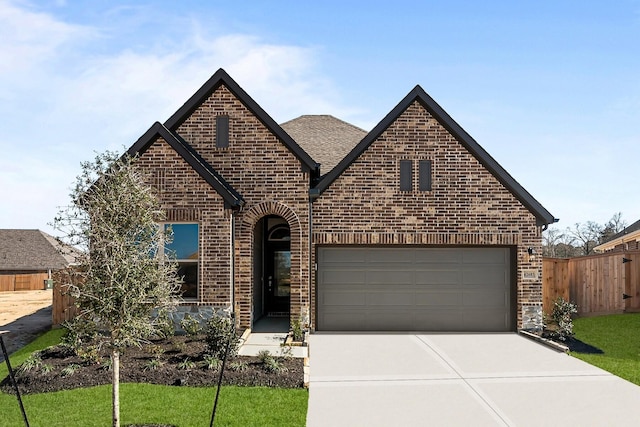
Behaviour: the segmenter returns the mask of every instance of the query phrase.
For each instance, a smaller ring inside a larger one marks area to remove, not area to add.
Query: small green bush
[[[229,343],[229,350],[228,357],[234,357],[237,353],[239,347],[240,341],[239,337],[236,334],[232,319],[225,317],[214,315],[207,321],[205,329],[205,341],[208,349],[207,353],[219,359],[223,359],[225,354],[227,343]]]
[[[187,357],[177,364],[177,368],[181,370],[191,370],[196,368],[196,363],[189,358]]]
[[[22,363],[18,369],[18,373],[25,373],[34,369],[41,367],[42,361],[41,355],[39,351],[33,353]]]
[[[222,365],[222,361],[218,358],[214,356],[210,355],[206,355],[201,365],[205,368],[209,370],[218,370]]]
[[[551,315],[552,322],[556,325],[555,329],[551,331],[553,337],[563,341],[574,335],[573,328],[573,315],[577,313],[577,304],[567,301],[562,297],[558,297],[554,302],[554,306]]]
[[[62,369],[61,374],[64,377],[70,376],[72,375],[81,368],[81,365],[75,364],[70,364]]]
[[[201,333],[202,329],[200,322],[195,318],[191,316],[187,313],[181,321],[180,324],[181,327],[185,332],[188,336],[195,336]]]

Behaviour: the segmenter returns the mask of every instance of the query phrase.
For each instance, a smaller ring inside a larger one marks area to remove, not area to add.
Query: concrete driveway
[[[604,426],[638,426],[638,418],[636,409],[640,403],[640,387],[563,353],[558,352],[516,334],[317,334],[310,335],[310,390],[307,426],[528,426],[563,425]]]

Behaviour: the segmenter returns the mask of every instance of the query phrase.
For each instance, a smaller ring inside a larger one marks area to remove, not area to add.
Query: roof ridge
[[[221,67],[173,114],[165,121],[164,126],[168,129],[172,131],[176,130],[213,92],[223,85],[248,109],[268,128],[303,165],[310,170],[312,175],[317,174],[318,165],[275,121],[230,75]]]
[[[304,114],[289,120],[280,124],[280,126],[283,126],[289,123],[302,118],[305,117],[329,117],[336,120],[357,130],[367,133],[367,130],[363,129],[358,126],[348,122],[333,115],[329,114]]]
[[[555,217],[549,212],[529,193],[469,134],[432,98],[424,91],[420,85],[416,85],[330,172],[322,177],[315,188],[321,193],[326,189],[392,124],[405,112],[413,102],[418,102],[455,138],[509,191],[537,218],[538,225],[547,225],[558,221]]]

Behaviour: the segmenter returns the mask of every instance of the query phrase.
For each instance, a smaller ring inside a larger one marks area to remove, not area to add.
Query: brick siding
[[[354,244],[375,245],[493,245],[515,247],[517,256],[517,326],[522,329],[524,314],[542,306],[541,280],[542,265],[540,256],[529,256],[527,249],[531,246],[537,254],[541,254],[540,230],[533,215],[444,128],[419,104],[419,103],[415,102],[374,141],[362,155],[326,189],[313,205],[313,235],[314,249],[319,245]],[[399,162],[406,159],[414,160],[414,191],[399,191]],[[417,167],[418,160],[432,160],[432,191],[419,191]],[[526,281],[522,278],[524,270],[536,270],[538,280]]]

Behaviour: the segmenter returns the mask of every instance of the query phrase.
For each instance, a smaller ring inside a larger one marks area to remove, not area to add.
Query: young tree
[[[158,225],[165,218],[151,187],[146,184],[143,175],[135,166],[135,159],[110,152],[97,155],[94,162],[82,162],[82,170],[71,193],[72,204],[60,211],[53,226],[63,234],[62,241],[83,250],[78,256],[76,264],[70,272],[71,282],[66,286],[75,299],[79,314],[68,326],[77,344],[94,343],[99,347],[110,348],[113,374],[113,426],[119,426],[119,354],[127,346],[139,346],[160,330],[165,314],[175,306],[180,282],[176,274],[176,265],[164,259],[163,247],[164,229]]]

